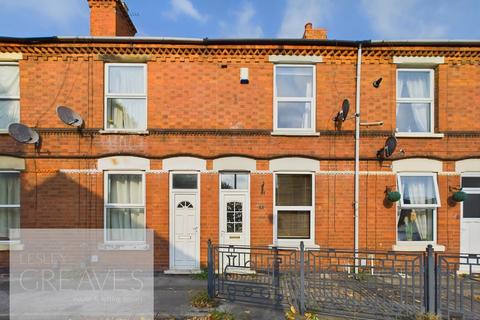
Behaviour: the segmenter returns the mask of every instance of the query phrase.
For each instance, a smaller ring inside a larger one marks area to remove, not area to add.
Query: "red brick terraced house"
[[[2,261],[8,261],[8,251],[21,246],[18,235],[8,233],[11,228],[104,228],[106,242],[141,250],[146,228],[155,231],[155,270],[193,271],[205,266],[208,238],[214,243],[260,246],[298,246],[302,240],[308,248],[354,248],[356,234],[358,249],[406,251],[422,251],[431,243],[436,251],[480,253],[480,43],[472,41],[340,41],[327,39],[326,31],[307,24],[303,39],[190,39],[134,36],[136,30],[122,1],[116,0],[88,0],[91,12],[91,37],[0,38],[0,228]],[[19,122],[37,130],[42,139],[40,147],[15,142],[7,133],[9,123]],[[65,125],[54,113],[63,104],[82,116],[86,125],[81,130]],[[355,199],[355,119],[363,124],[359,133],[358,199]],[[391,156],[380,159],[377,154],[389,136],[396,136],[398,146]],[[346,121],[334,121],[346,98],[351,106]],[[461,189],[469,195],[465,202],[455,202],[452,196]],[[388,200],[388,191],[399,191],[400,201]],[[355,232],[355,202],[358,206],[358,233]],[[360,103],[361,114],[354,113]]]

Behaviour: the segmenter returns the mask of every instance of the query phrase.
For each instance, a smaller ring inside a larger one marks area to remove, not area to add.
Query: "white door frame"
[[[219,203],[218,220],[219,244],[223,245],[222,240],[223,240],[222,233],[222,223],[227,218],[223,219],[222,216],[225,212],[223,207],[224,197],[225,194],[236,195],[245,195],[246,200],[244,213],[244,224],[242,228],[245,232],[246,246],[250,246],[250,218],[251,214],[250,207],[250,193],[251,185],[250,172],[240,171],[226,171],[224,172],[219,172],[218,176],[219,186]],[[247,174],[247,190],[224,189],[223,191],[221,188],[221,175],[224,174]]]
[[[464,224],[466,219],[464,217],[464,204],[462,201],[461,206],[460,227],[460,253],[477,253],[475,252],[466,252],[465,249],[465,243],[463,243],[464,233]],[[462,191],[463,191],[468,194],[480,194],[480,188],[470,187],[463,187],[462,185]],[[463,172],[460,178],[467,177],[480,177],[480,172]],[[477,218],[466,218],[469,219],[473,219],[477,221],[475,221],[476,223],[479,219]],[[469,230],[467,234],[470,234]]]
[[[187,194],[196,193],[196,203],[195,216],[197,228],[196,231],[196,237],[195,254],[196,256],[194,269],[199,271],[200,267],[200,218],[201,212],[200,195],[201,183],[200,179],[201,175],[198,171],[170,171],[169,174],[169,270],[175,270],[174,259],[174,251],[175,237],[174,220],[175,204],[173,194]],[[173,174],[197,174],[197,189],[173,189]]]

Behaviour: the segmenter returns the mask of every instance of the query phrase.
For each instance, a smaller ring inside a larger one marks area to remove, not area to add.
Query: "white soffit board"
[[[480,159],[466,159],[464,160],[456,161],[455,166],[455,170],[457,173],[468,172],[480,172]]]
[[[0,156],[0,169],[5,170],[25,170],[25,161],[23,158],[19,158],[8,156]]]
[[[150,161],[149,159],[131,156],[114,156],[98,159],[97,166],[98,170],[150,170]]]
[[[22,53],[17,53],[12,52],[8,53],[0,53],[0,61],[17,61],[22,59],[23,57]]]
[[[169,171],[176,170],[191,170],[206,171],[206,160],[200,158],[192,157],[170,157],[172,158],[167,158],[163,160],[163,170]]]
[[[299,157],[286,157],[282,158],[274,159],[269,161],[269,171],[307,171],[320,172],[320,161],[311,159]]]
[[[443,172],[443,165],[441,161],[431,159],[417,158],[408,159],[396,160],[392,162],[392,171],[397,172]]]
[[[416,64],[423,65],[431,65],[444,64],[444,56],[426,57],[404,56],[394,56],[393,59],[393,63],[396,64],[405,64],[412,65]]]
[[[224,157],[213,160],[213,171],[227,171],[229,170],[234,171],[256,171],[256,160],[244,157]]]
[[[269,55],[269,62],[278,63],[303,63],[308,64],[315,63],[319,63],[323,62],[323,57],[321,56],[311,56],[313,55],[305,56],[297,56],[277,55]]]

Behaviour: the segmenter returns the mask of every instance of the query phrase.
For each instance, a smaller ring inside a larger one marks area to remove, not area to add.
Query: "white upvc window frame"
[[[301,241],[303,241],[305,245],[311,247],[315,245],[315,177],[315,173],[307,171],[278,171],[273,173],[274,177],[273,182],[273,209],[274,213],[273,220],[273,241],[274,245],[282,247],[298,247]],[[312,179],[312,204],[309,206],[276,206],[277,199],[276,195],[277,175],[311,175]],[[299,238],[283,239],[279,239],[277,235],[278,231],[278,211],[310,211],[310,238],[306,239]]]
[[[273,121],[274,133],[279,134],[292,135],[296,135],[315,134],[316,130],[316,64],[305,64],[285,63],[283,64],[274,64],[273,84],[274,88],[273,95]],[[312,69],[312,97],[277,97],[277,85],[276,81],[277,75],[277,67],[304,68],[308,68]],[[311,102],[311,128],[278,128],[278,102]]]
[[[19,229],[22,229],[21,228],[21,191],[18,206],[17,204],[13,205],[1,205],[0,203],[0,208],[19,208],[19,216],[20,214],[19,221],[20,222]],[[20,189],[21,187],[21,172],[16,170],[0,170],[0,176],[1,174],[10,173],[14,173],[18,175]],[[13,240],[9,239],[0,239],[0,244],[20,243],[20,239]],[[20,230],[19,231],[19,237],[20,235]]]
[[[435,133],[435,83],[435,70],[432,68],[396,68],[396,83],[395,87],[396,93],[396,100],[395,111],[397,115],[398,109],[398,104],[403,103],[430,103],[430,131],[420,132],[407,132],[399,131],[396,125],[395,132],[403,136],[421,136],[427,134],[431,134]],[[429,72],[430,76],[430,98],[403,98],[399,97],[398,82],[399,72]]]
[[[104,171],[104,242],[108,244],[146,244],[146,183],[145,177],[146,179],[145,171],[132,170],[112,171]],[[137,241],[130,240],[126,241],[120,240],[108,240],[107,217],[107,208],[144,208],[144,235],[143,240]],[[120,204],[118,203],[112,204],[108,202],[109,194],[109,176],[112,175],[133,175],[133,174],[142,176],[142,204]]]
[[[19,86],[18,90],[19,94],[16,96],[0,95],[0,100],[17,101],[19,102],[19,110],[20,108],[20,78],[19,80]],[[0,66],[5,66],[3,65],[11,66],[15,66],[18,68],[19,76],[20,74],[19,62],[2,62],[4,61],[0,62]],[[0,128],[0,133],[8,133],[8,128]],[[20,122],[20,111],[18,117],[17,121]]]
[[[219,187],[222,192],[244,192],[249,191],[250,181],[250,173],[246,171],[232,171],[228,170],[230,171],[220,171],[219,174]],[[247,178],[247,188],[241,189],[243,188],[223,189],[221,184],[222,182],[222,177],[225,175],[230,175],[235,175],[235,177],[238,175],[245,175]]]
[[[430,244],[435,245],[437,242],[437,209],[441,206],[440,201],[439,191],[438,184],[437,173],[431,172],[398,172],[397,175],[397,190],[399,190],[401,195],[401,200],[398,202],[396,210],[396,223],[395,227],[396,241],[398,245],[420,247],[423,249],[426,245]],[[398,221],[400,217],[400,210],[403,209],[432,209],[433,211],[433,241],[400,241],[398,237]],[[437,204],[425,204],[421,205],[415,204],[403,204],[403,191],[401,181],[401,176],[428,176],[433,178],[434,185],[435,189],[435,193]]]
[[[125,133],[145,132],[147,129],[148,117],[148,101],[147,97],[148,89],[148,69],[146,63],[105,63],[104,72],[104,132],[127,132]],[[113,98],[138,99],[145,99],[145,122],[138,128],[129,129],[115,128],[108,128],[108,100]],[[126,94],[118,93],[109,93],[109,67],[127,67],[132,66],[137,67],[141,66],[144,70],[144,92],[140,94],[134,94],[130,93]]]
[[[405,209],[418,208],[431,208],[436,207],[434,208],[440,207],[440,200],[438,184],[437,174],[432,172],[401,172],[397,174],[397,181],[398,189],[402,195],[400,201],[400,206]],[[402,189],[401,178],[404,177],[410,177],[408,176],[425,177],[432,177],[433,179],[435,190],[435,195],[437,203],[435,204],[405,204],[403,195],[405,191]]]

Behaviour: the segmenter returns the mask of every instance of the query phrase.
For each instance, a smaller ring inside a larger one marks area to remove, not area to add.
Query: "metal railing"
[[[457,255],[434,253],[432,246],[428,246],[426,252],[386,252],[365,250],[361,251],[330,249],[305,249],[302,241],[299,248],[264,247],[213,245],[208,241],[208,292],[210,296],[251,303],[272,305],[280,308],[293,304],[302,314],[307,310],[328,315],[367,319],[389,318],[396,319],[409,319],[424,313],[436,313],[448,318],[461,319],[480,319],[480,255]]]
[[[437,309],[437,313],[448,319],[480,319],[480,254],[462,254],[458,255],[446,254],[437,254],[437,277],[436,281],[437,285],[436,295]]]

